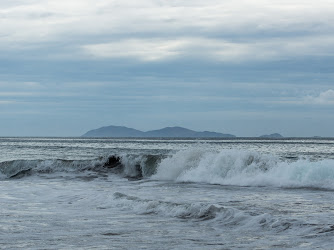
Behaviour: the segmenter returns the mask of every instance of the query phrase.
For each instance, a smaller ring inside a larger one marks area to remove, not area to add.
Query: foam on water
[[[114,202],[114,206],[139,215],[156,215],[164,217],[170,217],[179,219],[190,220],[196,222],[200,221],[207,224],[215,227],[219,230],[231,230],[240,231],[238,230],[248,231],[248,230],[261,232],[262,231],[270,231],[274,233],[291,233],[287,231],[297,231],[306,235],[310,235],[310,237],[315,234],[319,235],[325,233],[329,233],[333,234],[334,230],[334,225],[320,223],[314,224],[298,219],[292,219],[287,216],[283,217],[279,216],[275,216],[265,212],[261,213],[248,212],[229,207],[224,207],[217,204],[203,203],[178,203],[167,201],[148,199],[142,199],[135,196],[131,196],[117,192],[113,194]]]
[[[0,147],[4,156],[0,161],[0,201],[1,205],[0,228],[0,245],[5,248],[22,249],[93,249],[246,249],[333,249],[334,229],[333,217],[334,213],[334,173],[333,140],[326,144],[315,142],[306,144],[302,141],[267,142],[259,141],[214,141],[198,144],[193,140],[189,142],[163,141],[156,147],[156,142],[95,140],[69,141],[55,143],[53,139],[29,141],[29,146],[25,139],[16,139],[8,145],[7,138]]]
[[[154,180],[166,180],[180,182],[191,182],[226,185],[247,186],[269,186],[289,188],[309,188],[334,189],[334,159],[323,159],[316,161],[308,159],[296,159],[292,161],[286,158],[282,158],[272,155],[243,150],[226,150],[216,151],[199,148],[191,148],[186,150],[182,150],[168,156],[164,155],[134,154],[123,154],[119,155],[103,156],[90,160],[67,160],[61,159],[39,160],[19,160],[3,162],[0,163],[0,179],[13,178],[20,178],[31,175],[44,175],[60,173],[60,177],[64,173],[81,176],[93,172],[98,175],[117,174],[124,177],[141,178],[150,178]]]
[[[158,214],[164,216],[175,217],[185,219],[197,219],[204,220],[211,219],[215,218],[218,213],[221,213],[228,210],[218,206],[207,204],[192,204],[194,203],[186,204],[182,204],[171,202],[162,201],[145,199],[141,199],[137,197],[133,196],[129,196],[122,193],[117,192],[113,194],[115,199],[118,203],[118,205],[123,206],[128,208],[132,208],[136,213],[143,214]]]
[[[261,154],[249,151],[231,150],[223,150],[219,152],[214,152],[197,148],[178,152],[171,157],[162,160],[157,169],[157,173],[151,177],[157,180],[171,180],[181,182],[201,182],[213,184],[247,186],[269,186],[297,188],[302,187],[334,189],[334,160],[328,159],[317,161],[312,161],[305,159],[300,159],[293,162],[284,161],[275,156]]]

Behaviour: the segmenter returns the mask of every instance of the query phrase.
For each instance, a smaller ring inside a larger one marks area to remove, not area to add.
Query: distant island
[[[141,138],[139,137],[160,138],[217,138],[215,137],[224,138],[233,138],[237,136],[230,134],[226,134],[215,132],[206,131],[200,132],[194,131],[186,128],[180,127],[168,127],[156,130],[153,130],[145,132],[131,128],[123,126],[107,126],[91,130],[81,136],[83,137],[134,137]]]
[[[272,133],[274,134],[263,135],[259,137],[261,138],[265,138],[276,139],[283,138],[283,136],[281,134],[277,133]]]

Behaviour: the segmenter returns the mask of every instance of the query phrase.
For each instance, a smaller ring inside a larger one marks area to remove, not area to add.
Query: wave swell
[[[0,165],[0,179],[21,178],[33,175],[40,175],[55,174],[59,173],[64,174],[64,173],[71,174],[75,176],[95,173],[96,177],[108,174],[118,174],[130,178],[139,178],[151,176],[156,169],[156,165],[160,162],[163,156],[151,155],[112,155],[105,157],[101,157],[91,160],[66,160],[62,159],[40,160],[17,160],[1,162]]]
[[[322,234],[333,234],[334,230],[334,225],[321,223],[315,224],[293,218],[276,216],[266,213],[250,213],[230,207],[225,207],[215,204],[197,203],[177,203],[166,201],[144,199],[134,196],[127,195],[122,193],[117,192],[113,194],[114,204],[115,205],[125,211],[130,211],[136,214],[143,215],[156,215],[165,217],[169,217],[186,220],[200,221],[203,223],[210,223],[210,225],[223,230],[242,230],[240,229],[256,231],[271,231],[277,233],[282,233],[287,232],[290,230],[301,230],[309,237],[316,237]]]
[[[227,209],[213,205],[203,204],[182,204],[171,202],[142,199],[134,196],[130,196],[117,192],[112,196],[118,201],[118,205],[129,208],[133,210],[139,214],[156,214],[184,219],[190,219],[207,220],[215,218],[219,213],[226,212],[228,213]]]
[[[20,178],[31,175],[43,175],[60,173],[64,173],[78,175],[84,175],[88,173],[92,176],[105,176],[109,174],[116,174],[124,177],[138,179],[145,178],[149,178],[153,180],[159,180],[181,182],[188,182],[243,186],[269,186],[289,188],[308,188],[327,189],[334,190],[334,159],[325,159],[314,161],[307,159],[292,159],[287,158],[283,159],[272,155],[260,154],[256,152],[236,150],[232,150],[212,151],[201,148],[191,148],[191,149],[179,151],[171,155],[127,154],[106,156],[91,160],[18,160],[3,162],[0,163],[0,179],[16,178]]]

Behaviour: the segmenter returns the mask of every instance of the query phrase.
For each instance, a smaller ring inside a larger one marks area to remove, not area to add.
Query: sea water
[[[266,249],[271,248],[316,249],[334,249],[334,139],[282,139],[278,140],[258,139],[170,139],[44,138],[0,138],[0,249],[220,249]]]

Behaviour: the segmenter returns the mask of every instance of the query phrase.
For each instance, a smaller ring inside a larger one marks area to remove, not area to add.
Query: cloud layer
[[[319,95],[315,96],[309,96],[305,97],[305,103],[311,104],[324,105],[333,105],[334,107],[334,90],[330,89],[329,90],[322,92]]]
[[[253,58],[263,60],[278,59],[304,55],[315,56],[333,54],[330,48],[333,43],[334,9],[329,1],[259,1],[218,1],[214,0],[206,1],[161,1],[143,0],[139,2],[107,0],[100,1],[84,0],[86,1],[66,0],[53,1],[43,0],[31,0],[29,1],[2,1],[0,10],[1,50],[37,50],[44,47],[52,47],[56,43],[62,44],[62,48],[56,48],[48,54],[54,56],[66,56],[67,48],[84,57],[90,55],[103,58],[132,57],[142,60],[163,60],[178,56],[191,56],[195,50],[195,56],[201,57],[206,56],[212,60],[237,61]]]
[[[185,126],[197,130],[206,129],[246,136],[253,136],[267,133],[278,132],[288,136],[308,136],[316,135],[333,136],[334,118],[330,115],[333,111],[334,23],[334,5],[328,0],[313,1],[307,0],[286,1],[270,0],[206,0],[143,0],[139,1],[119,0],[2,0],[0,4],[0,129],[4,135],[79,135],[92,128],[111,124],[126,125],[144,130],[173,125]]]

